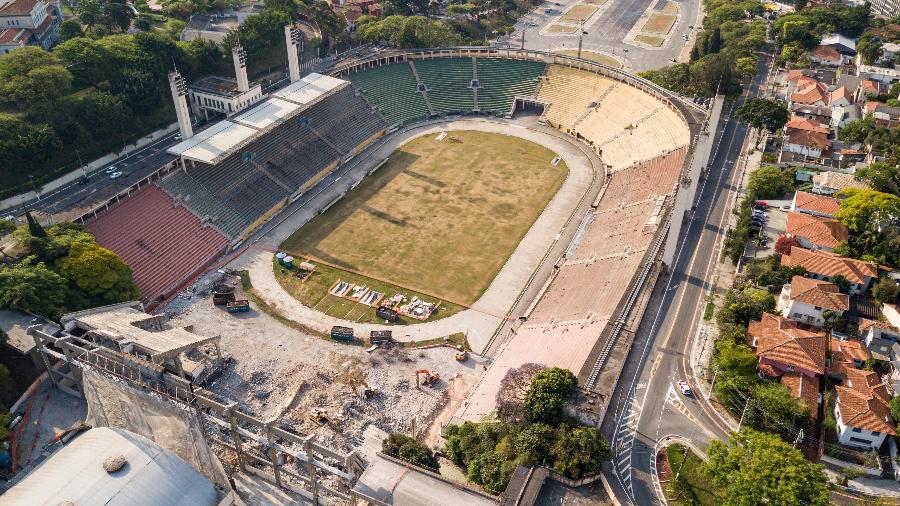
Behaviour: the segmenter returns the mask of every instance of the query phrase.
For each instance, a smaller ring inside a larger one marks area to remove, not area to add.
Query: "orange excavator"
[[[420,385],[420,376],[424,376],[421,381],[421,384],[428,386],[433,386],[440,379],[439,375],[435,372],[430,370],[416,370],[416,384],[418,389]]]

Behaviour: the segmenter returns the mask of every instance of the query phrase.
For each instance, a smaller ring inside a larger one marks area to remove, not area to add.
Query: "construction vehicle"
[[[227,311],[230,313],[248,312],[250,309],[250,305],[248,300],[235,300],[237,301],[228,302],[226,306],[227,306]]]
[[[235,294],[231,291],[213,291],[213,305],[226,305],[231,302],[235,302]]]
[[[463,350],[464,351],[457,352],[455,356],[455,359],[459,362],[464,362],[468,359],[468,355],[467,351]]]
[[[416,384],[418,389],[420,385],[420,375],[425,377],[421,380],[421,384],[425,386],[433,386],[440,379],[439,375],[435,372],[430,370],[417,370],[415,374],[416,374]]]
[[[381,395],[381,390],[376,388],[365,387],[364,392],[364,397],[367,399],[371,399],[377,397]]]
[[[331,330],[330,335],[334,340],[346,342],[352,342],[354,338],[354,333],[352,328],[339,326],[333,326]]]

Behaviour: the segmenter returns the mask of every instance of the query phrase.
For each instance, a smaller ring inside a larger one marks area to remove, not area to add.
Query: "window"
[[[868,440],[854,437],[850,437],[850,441],[858,444],[871,445],[872,441]]]
[[[815,310],[820,311],[822,310],[822,307],[818,306],[814,306]]]
[[[854,428],[853,427],[852,432],[856,433],[860,433],[861,431],[862,430],[858,428]]]
[[[880,434],[880,432],[878,431],[872,431],[872,435],[875,436],[879,436]]]

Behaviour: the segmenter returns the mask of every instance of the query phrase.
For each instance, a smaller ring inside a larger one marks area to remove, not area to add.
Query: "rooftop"
[[[61,319],[67,330],[77,327],[118,343],[122,350],[132,347],[149,356],[156,362],[177,356],[181,352],[190,350],[206,344],[218,342],[219,336],[211,337],[198,335],[183,328],[173,328],[168,325],[164,316],[154,316],[137,309],[141,303],[124,303],[63,315]]]
[[[111,506],[190,505],[217,505],[220,499],[213,483],[174,454],[142,436],[118,428],[96,427],[81,435],[55,453],[4,494],[4,504],[27,506],[39,504],[99,504]],[[124,457],[125,466],[114,472],[104,470],[105,460],[115,456]]]
[[[798,190],[795,194],[795,208],[799,210],[806,210],[822,214],[833,216],[840,210],[840,200],[833,198],[814,194]]]
[[[841,274],[853,283],[865,284],[866,278],[872,278],[877,277],[877,267],[872,263],[844,257],[833,253],[821,251],[814,251],[794,246],[788,255],[782,255],[781,260],[782,265],[789,266],[802,266],[810,272],[821,275],[831,277]]]
[[[791,283],[791,292],[790,299],[831,310],[844,311],[849,310],[849,296],[844,294],[840,293],[837,286],[828,282],[800,276],[793,276]]]
[[[813,176],[813,182],[823,187],[839,190],[850,188],[865,189],[870,189],[869,185],[859,178],[849,174],[830,171],[826,171]]]
[[[33,325],[38,325],[43,324],[46,332],[52,332],[45,327],[55,327],[55,325],[41,317],[31,314],[22,312],[18,310],[0,310],[0,332],[5,333],[7,337],[7,345],[23,353],[28,353],[34,348],[35,344],[33,338],[27,334],[27,328]]]
[[[200,92],[230,98],[236,97],[241,93],[238,89],[238,85],[236,79],[228,77],[218,76],[207,76],[189,85],[189,89]]]
[[[757,355],[787,366],[799,368],[819,374],[825,374],[825,361],[828,336],[818,331],[801,329],[797,322],[786,318],[768,313],[763,313],[761,321],[752,321],[748,327],[748,334],[755,342]]]
[[[30,14],[33,9],[41,0],[11,0],[7,2],[0,4],[0,16],[9,16]]]
[[[840,241],[845,241],[848,237],[848,232],[846,227],[838,221],[833,218],[820,217],[800,212],[788,212],[785,232],[792,236],[803,237],[809,240],[813,245],[832,249],[836,247]]]
[[[841,61],[841,55],[838,50],[831,46],[819,45],[809,51],[810,56],[817,58],[820,60],[838,63]]]
[[[887,390],[887,386],[881,383],[877,373],[873,372],[854,369],[847,369],[843,386],[835,386],[838,399],[837,404],[843,424],[847,426],[885,433],[891,435],[896,435],[895,425],[891,418],[889,405],[890,397]]]
[[[849,368],[856,369],[856,361],[863,362],[870,358],[870,354],[864,343],[858,340],[853,339],[843,340],[832,338],[830,342],[831,354],[831,361],[829,369],[832,373],[843,376],[845,375],[845,370]]]
[[[801,400],[809,410],[814,420],[817,417],[818,409],[819,385],[819,378],[806,376],[806,375],[794,372],[783,373],[780,379],[781,383],[788,387],[794,397]]]

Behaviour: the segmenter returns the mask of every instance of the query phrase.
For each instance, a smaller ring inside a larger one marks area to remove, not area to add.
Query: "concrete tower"
[[[183,141],[193,136],[193,134],[189,110],[187,100],[188,91],[186,82],[177,70],[169,73],[169,79],[170,87],[175,107],[178,122]]]
[[[238,91],[242,93],[249,91],[249,82],[246,67],[246,54],[242,46],[238,44],[233,47],[232,52],[236,78],[238,86]]]
[[[289,73],[290,81],[294,82],[300,79],[299,52],[302,41],[301,31],[294,27],[289,25],[284,27],[289,67]]]

